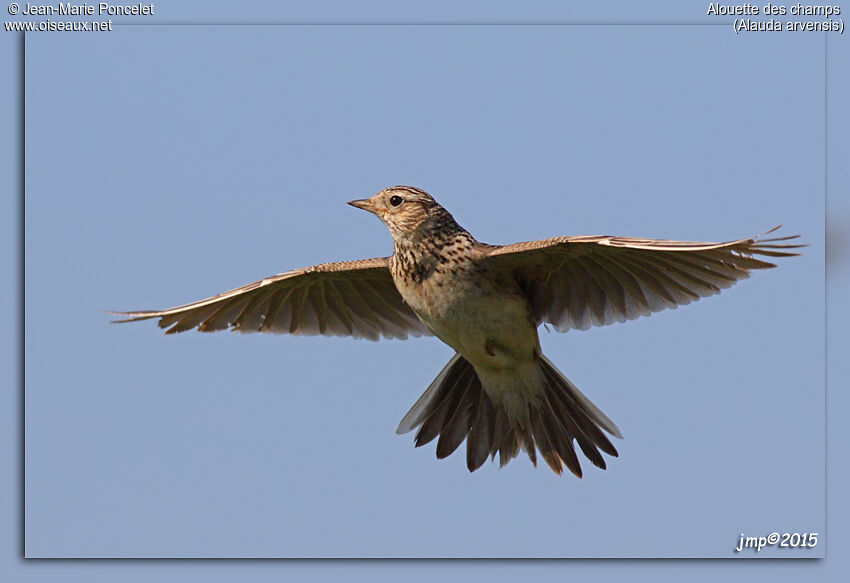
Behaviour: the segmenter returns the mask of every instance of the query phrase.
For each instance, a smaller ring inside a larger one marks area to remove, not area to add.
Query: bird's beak
[[[355,207],[372,213],[376,213],[376,208],[373,201],[370,199],[361,199],[357,200],[353,200],[348,202],[348,204]]]

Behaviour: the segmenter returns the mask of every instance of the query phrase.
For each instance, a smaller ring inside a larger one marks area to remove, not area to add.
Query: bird
[[[456,352],[399,423],[397,434],[416,430],[416,448],[437,439],[436,458],[447,458],[466,440],[466,465],[471,473],[498,455],[500,468],[524,451],[536,468],[538,453],[557,475],[567,469],[580,479],[583,473],[575,445],[594,466],[606,469],[605,455],[619,456],[609,436],[622,439],[621,430],[542,353],[538,332],[541,324],[561,332],[628,321],[719,293],[756,270],[776,267],[764,259],[798,255],[797,235],[764,238],[779,226],[754,237],[718,243],[608,236],[563,236],[505,245],[480,243],[425,191],[411,186],[394,186],[348,204],[376,215],[389,230],[393,244],[392,256],[321,264],[280,273],[205,299],[164,310],[116,312],[122,322],[156,319],[167,335],[194,329],[203,332],[223,330],[300,335],[346,336],[369,339],[435,336]]]

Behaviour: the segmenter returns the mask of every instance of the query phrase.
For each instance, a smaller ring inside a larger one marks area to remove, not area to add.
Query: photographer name
[[[51,16],[55,15],[66,16],[129,16],[154,15],[154,4],[116,5],[104,2],[93,4],[86,3],[74,4],[69,2],[52,5],[38,5],[26,3],[24,8],[20,13],[24,15]]]

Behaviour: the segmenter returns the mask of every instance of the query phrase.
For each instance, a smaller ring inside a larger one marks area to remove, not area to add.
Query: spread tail
[[[529,414],[518,417],[508,414],[503,406],[494,402],[485,390],[473,366],[459,354],[455,354],[400,423],[396,433],[405,433],[419,427],[415,440],[416,448],[439,437],[436,452],[438,458],[446,458],[466,439],[467,466],[471,472],[482,466],[488,456],[493,460],[498,452],[501,467],[518,455],[520,448],[524,449],[536,467],[538,451],[555,473],[562,474],[562,464],[578,477],[583,475],[573,444],[575,440],[585,456],[596,466],[605,469],[606,464],[599,450],[615,457],[619,454],[602,430],[618,438],[622,437],[616,425],[606,416],[542,355],[538,358],[543,387],[542,394],[531,400],[525,400]]]

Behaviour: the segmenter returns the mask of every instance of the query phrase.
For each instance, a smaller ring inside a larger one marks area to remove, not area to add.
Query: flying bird
[[[622,439],[619,428],[542,354],[537,327],[547,324],[562,332],[622,322],[711,296],[749,276],[751,270],[776,266],[753,256],[786,257],[801,245],[786,242],[799,236],[765,238],[761,236],[720,243],[695,242],[608,236],[564,236],[504,246],[480,243],[425,191],[409,186],[394,186],[348,204],[376,215],[392,233],[393,253],[388,257],[322,264],[274,275],[215,296],[165,310],[120,312],[124,322],[153,319],[169,334],[195,329],[204,332],[224,330],[304,335],[348,336],[373,340],[433,335],[457,351],[398,425],[398,434],[418,429],[414,442],[417,447],[437,439],[436,457],[449,457],[465,439],[467,468],[473,472],[498,454],[501,467],[524,450],[536,467],[538,452],[556,474],[565,467],[580,478],[582,471],[574,443],[594,466],[607,468],[602,453],[617,457],[618,452],[606,434]]]

